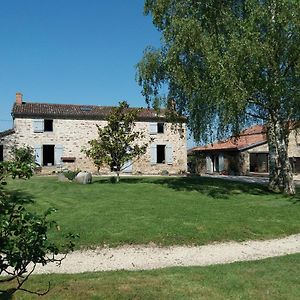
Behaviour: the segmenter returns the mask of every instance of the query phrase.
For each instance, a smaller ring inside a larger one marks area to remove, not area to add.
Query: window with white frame
[[[152,144],[150,148],[150,152],[151,157],[150,161],[152,165],[159,164],[169,164],[169,165],[173,164],[173,148],[171,144]]]

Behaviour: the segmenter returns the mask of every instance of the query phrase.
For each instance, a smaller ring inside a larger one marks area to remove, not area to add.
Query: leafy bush
[[[115,176],[111,176],[109,179],[110,183],[114,184],[118,182],[117,178]]]
[[[73,181],[77,175],[80,171],[81,170],[76,169],[78,170],[72,171],[68,170],[68,171],[63,172],[64,176],[71,181]]]
[[[44,265],[50,262],[61,262],[62,259],[58,259],[54,256],[62,251],[67,252],[74,249],[73,241],[74,235],[68,234],[69,241],[64,245],[57,245],[48,240],[48,230],[57,223],[48,220],[47,218],[55,209],[48,209],[42,216],[27,210],[26,205],[34,203],[31,196],[17,191],[12,192],[5,190],[6,179],[9,175],[13,178],[30,178],[33,174],[34,162],[34,158],[29,147],[13,148],[12,152],[14,160],[0,163],[0,261],[0,275],[5,275],[0,280],[0,284],[6,282],[15,282],[15,287],[8,289],[0,289],[0,295],[8,298],[18,290],[28,291],[32,293],[41,294],[21,288],[25,282],[35,269],[36,264],[40,264]]]
[[[35,158],[33,148],[25,145],[25,146],[18,148],[15,146],[12,147],[10,152],[13,158],[14,163],[25,163],[31,165],[35,165]]]
[[[166,170],[162,170],[161,173],[161,175],[166,176],[170,175],[168,174],[170,173]]]

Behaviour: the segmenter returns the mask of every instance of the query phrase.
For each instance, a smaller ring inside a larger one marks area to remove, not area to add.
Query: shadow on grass
[[[0,300],[9,300],[14,299],[13,295],[9,292],[11,291],[6,291],[8,292],[3,292],[1,293],[0,291]]]
[[[254,183],[247,183],[214,178],[206,178],[198,176],[192,177],[122,177],[120,180],[120,184],[135,184],[142,183],[157,184],[171,189],[177,191],[188,191],[190,192],[195,191],[209,196],[215,199],[228,199],[230,196],[240,194],[258,195],[262,195],[275,194],[269,191],[266,185]],[[110,182],[108,178],[100,178],[93,182],[95,184],[106,184]]]
[[[296,191],[296,195],[289,197],[290,202],[292,202],[294,204],[299,204],[300,206],[300,188],[297,188]]]
[[[35,202],[34,197],[34,195],[30,193],[28,193],[22,190],[15,189],[13,190],[6,191],[6,194],[10,200],[11,203],[19,204],[22,205],[31,204]]]

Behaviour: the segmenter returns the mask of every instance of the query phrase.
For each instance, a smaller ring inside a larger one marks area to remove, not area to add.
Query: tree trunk
[[[278,192],[280,191],[279,170],[278,153],[276,145],[275,132],[273,125],[269,122],[267,125],[267,136],[269,152],[269,189],[273,191]]]
[[[276,121],[275,128],[275,136],[278,154],[278,158],[279,162],[280,170],[279,174],[281,190],[286,194],[291,195],[295,195],[295,188],[292,171],[288,155],[289,132],[289,128],[285,128],[285,126],[290,126],[287,124],[282,124]]]
[[[117,176],[116,179],[116,183],[119,183],[120,177],[120,172],[118,171],[116,172]]]
[[[267,132],[269,151],[269,188],[274,191],[280,191],[285,193],[289,195],[295,195],[295,187],[293,179],[292,169],[289,160],[288,154],[289,132],[288,124],[284,124],[277,119],[276,116],[270,116],[269,121],[267,125]]]

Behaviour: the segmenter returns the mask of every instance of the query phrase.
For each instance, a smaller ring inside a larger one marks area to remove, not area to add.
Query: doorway
[[[43,165],[46,166],[53,166],[54,164],[54,151],[55,145],[43,145]]]
[[[250,172],[253,172],[264,173],[268,172],[268,153],[251,153],[250,156]]]

